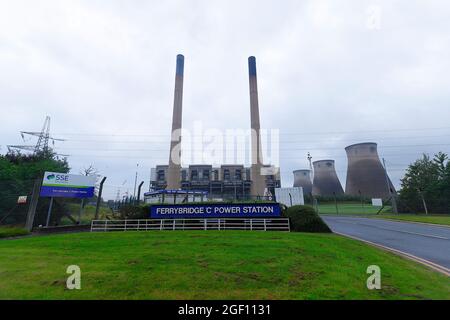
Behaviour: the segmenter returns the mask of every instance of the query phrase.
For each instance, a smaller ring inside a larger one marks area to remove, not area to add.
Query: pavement
[[[334,232],[363,240],[407,254],[437,265],[445,270],[450,271],[450,228],[436,225],[423,224],[357,217],[341,216],[328,216],[323,215],[322,218]]]

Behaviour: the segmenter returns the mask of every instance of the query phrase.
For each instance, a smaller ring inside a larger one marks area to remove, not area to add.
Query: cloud
[[[110,198],[115,196],[115,186],[127,181],[127,186],[133,190],[135,163],[140,162],[139,176],[147,181],[151,166],[166,162],[171,118],[176,54],[182,53],[186,56],[183,125],[191,129],[195,121],[203,121],[205,128],[249,128],[249,111],[247,57],[254,54],[257,59],[261,121],[263,127],[281,129],[282,184],[288,186],[293,182],[292,170],[307,167],[306,152],[310,150],[315,160],[335,157],[339,176],[344,185],[346,165],[344,146],[368,140],[378,142],[380,152],[391,165],[393,181],[398,185],[405,166],[423,152],[448,151],[449,87],[449,4],[443,1],[357,1],[352,2],[318,1],[86,1],[2,1],[0,8],[0,144],[4,153],[6,144],[22,144],[18,131],[23,130],[39,130],[47,113],[52,117],[52,132],[69,141],[57,144],[61,153],[71,153],[69,160],[74,172],[93,162],[108,179]],[[379,29],[367,28],[368,9],[372,6],[380,7]]]

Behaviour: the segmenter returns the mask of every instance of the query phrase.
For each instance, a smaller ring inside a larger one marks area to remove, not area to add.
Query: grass
[[[338,203],[338,212],[336,212],[336,207],[334,203],[319,204],[319,214],[330,214],[335,215],[337,214],[346,215],[365,216],[375,218],[405,221],[427,223],[445,225],[450,225],[450,215],[446,214],[431,214],[427,215],[423,214],[393,214],[390,206],[386,206],[380,214],[377,214],[379,207],[374,207],[370,204],[365,204],[362,208],[361,203],[349,202],[341,203]]]
[[[95,219],[95,211],[96,207],[92,205],[86,205],[83,210],[81,217],[81,224],[90,224],[91,220]],[[71,203],[67,205],[71,214],[74,219],[78,219],[78,215],[80,210],[80,205]],[[105,206],[100,206],[99,211],[99,219],[106,219],[106,216],[112,214],[111,210]],[[73,225],[73,223],[68,217],[62,217],[60,225]]]
[[[446,215],[442,214],[437,215],[413,214],[400,214],[394,215],[392,214],[388,215],[382,215],[373,217],[375,218],[379,218],[383,219],[396,220],[404,221],[417,222],[435,224],[450,226],[450,215]]]
[[[10,227],[6,226],[8,227],[0,227],[0,238],[5,238],[18,236],[27,235],[30,233],[27,230],[20,227]]]
[[[415,263],[356,241],[335,235],[321,234],[229,231],[156,231],[150,232],[82,233],[46,236],[0,241],[0,299],[450,299],[450,279]],[[81,267],[81,290],[69,290],[65,288],[67,266],[75,264]],[[366,289],[367,267],[374,264],[380,266],[382,278],[382,290],[370,290]]]
[[[363,206],[358,202],[349,202],[339,203],[338,201],[338,208],[336,212],[336,205],[333,203],[324,203],[319,205],[319,214],[335,214],[356,215],[375,215],[380,209],[380,207],[375,207],[367,203]],[[383,209],[382,213],[391,212],[391,207],[387,206]]]

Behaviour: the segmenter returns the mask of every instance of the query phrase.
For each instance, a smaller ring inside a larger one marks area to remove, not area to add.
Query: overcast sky
[[[309,150],[314,160],[335,158],[337,171],[344,186],[347,165],[344,147],[353,143],[373,141],[378,143],[380,156],[385,157],[393,182],[397,186],[406,166],[423,153],[450,152],[450,3],[446,1],[361,1],[298,1],[137,1],[64,1],[0,0],[0,152],[5,153],[7,144],[34,144],[36,139],[21,140],[19,130],[40,131],[46,115],[50,115],[52,136],[68,139],[55,145],[57,152],[71,155],[68,159],[73,173],[91,164],[108,177],[105,197],[113,199],[119,186],[133,193],[135,166],[139,162],[139,180],[145,180],[147,190],[151,166],[167,163],[172,110],[176,54],[185,55],[183,126],[191,129],[197,120],[206,128],[230,129],[247,129],[250,123],[247,58],[252,55],[256,56],[258,77],[261,125],[265,129],[280,129],[280,160],[283,186],[292,186],[292,170],[308,167],[306,155]]]

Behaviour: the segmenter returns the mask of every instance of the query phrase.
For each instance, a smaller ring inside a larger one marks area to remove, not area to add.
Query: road
[[[379,219],[342,216],[321,216],[332,230],[334,232],[354,237],[393,249],[398,250],[431,262],[444,267],[450,270],[450,228],[430,225],[413,223],[392,221]]]

